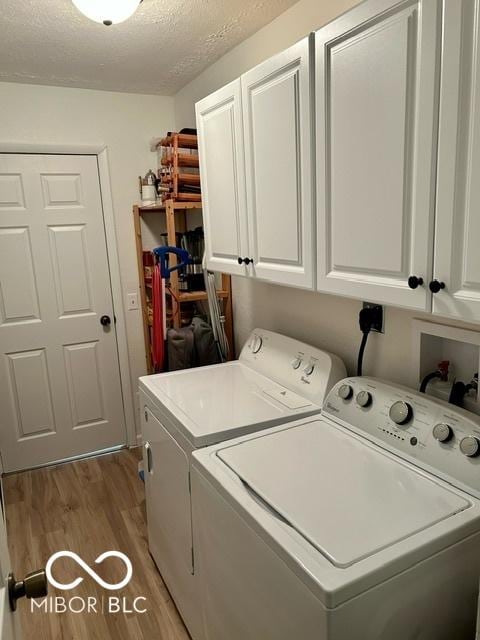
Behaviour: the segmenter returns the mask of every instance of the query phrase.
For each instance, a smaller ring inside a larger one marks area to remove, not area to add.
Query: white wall
[[[195,121],[194,108],[195,102],[237,77],[260,62],[297,41],[355,5],[359,0],[300,0],[288,10],[225,55],[177,93],[175,97],[175,115],[177,128],[193,126]]]
[[[138,291],[138,283],[132,211],[132,205],[138,201],[138,175],[144,175],[149,168],[155,168],[157,159],[149,150],[150,139],[174,128],[173,98],[154,96],[8,83],[0,83],[0,142],[13,142],[47,144],[104,144],[108,146],[110,170],[124,301],[128,292]],[[135,398],[138,376],[145,374],[145,355],[140,311],[125,311],[132,385]]]
[[[355,372],[356,356],[361,335],[358,326],[358,315],[361,305],[359,301],[262,283],[242,278],[233,278],[234,316],[237,349],[242,345],[250,331],[257,326],[282,332],[322,348],[329,349],[342,357],[351,373]],[[177,127],[192,126],[194,122],[194,103],[216,89],[237,77],[250,68],[304,36],[355,5],[358,0],[301,0],[268,25],[228,53],[175,95],[175,111]],[[371,334],[364,364],[364,374],[383,377],[405,384],[411,383],[412,357],[412,318],[421,315],[388,307],[386,314],[384,335]],[[468,326],[444,319],[444,323]],[[432,316],[423,315],[428,319],[435,320]],[[480,327],[471,327],[478,331]]]

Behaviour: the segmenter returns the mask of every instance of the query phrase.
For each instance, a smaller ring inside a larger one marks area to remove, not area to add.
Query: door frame
[[[116,233],[107,144],[85,145],[78,144],[26,143],[4,142],[0,140],[0,153],[9,154],[68,155],[96,155],[98,168],[106,240],[107,256],[114,312],[116,321],[115,326],[120,380],[122,392],[122,398],[126,429],[126,445],[131,447],[138,445],[133,397],[130,373],[130,366],[123,297]]]

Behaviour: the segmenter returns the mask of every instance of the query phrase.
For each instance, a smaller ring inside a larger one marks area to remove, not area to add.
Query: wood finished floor
[[[71,550],[78,554],[109,583],[120,582],[126,573],[120,560],[112,558],[95,567],[94,561],[103,551],[114,550],[124,552],[133,563],[133,579],[121,592],[107,592],[70,559],[62,559],[55,563],[53,573],[57,580],[68,583],[80,576],[85,580],[73,591],[55,591],[51,586],[49,595],[96,597],[115,595],[124,596],[131,600],[138,596],[146,596],[146,614],[47,613],[30,610],[30,601],[19,600],[17,613],[21,618],[25,640],[189,640],[188,635],[168,592],[148,552],[144,487],[137,474],[137,465],[141,452],[137,449],[4,477],[4,486],[10,554],[17,579],[38,568],[43,568],[51,554],[61,550]]]

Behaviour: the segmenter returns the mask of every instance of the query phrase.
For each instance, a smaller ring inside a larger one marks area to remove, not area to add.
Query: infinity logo
[[[79,577],[69,584],[64,584],[60,583],[53,578],[52,571],[52,567],[56,560],[62,557],[68,557],[72,559],[79,565],[101,586],[105,589],[110,590],[119,590],[126,586],[132,578],[133,571],[132,564],[128,557],[123,553],[116,551],[107,551],[96,558],[95,563],[100,565],[106,558],[113,557],[120,558],[126,566],[127,572],[124,579],[120,582],[115,584],[110,584],[106,582],[74,552],[64,550],[56,553],[51,556],[46,565],[46,572],[48,580],[55,588],[62,590],[67,590],[75,588],[82,582],[84,578]]]

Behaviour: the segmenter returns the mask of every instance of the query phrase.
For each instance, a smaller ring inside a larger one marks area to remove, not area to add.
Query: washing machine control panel
[[[252,331],[241,352],[239,360],[251,368],[289,390],[307,399],[320,409],[328,392],[337,381],[345,377],[346,371],[344,364],[337,356],[292,338],[273,332],[259,328]]]
[[[413,390],[372,378],[362,377],[352,377],[341,381],[331,390],[324,404],[323,413],[334,421],[444,479],[480,498],[480,417],[464,410]]]

